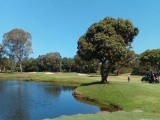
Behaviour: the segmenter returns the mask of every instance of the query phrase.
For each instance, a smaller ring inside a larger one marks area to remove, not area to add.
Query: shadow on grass
[[[85,83],[80,86],[87,86],[99,84],[110,84],[108,83],[104,83],[100,81],[96,81],[98,82]]]
[[[89,75],[91,76],[87,76],[90,77],[100,77],[97,75]]]
[[[87,77],[100,77],[102,75],[90,75]],[[119,75],[111,74],[108,76],[117,76]]]

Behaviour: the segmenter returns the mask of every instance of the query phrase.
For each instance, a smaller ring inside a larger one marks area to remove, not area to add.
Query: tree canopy
[[[11,58],[9,59],[17,59],[19,61],[20,65],[20,70],[22,73],[22,58],[25,57],[29,56],[30,53],[32,53],[32,47],[31,49],[32,43],[31,41],[32,37],[30,33],[25,31],[21,29],[14,29],[8,32],[3,35],[3,45],[5,53]]]
[[[75,64],[76,64],[77,72],[86,73],[90,73],[94,72],[95,73],[96,72],[97,74],[99,65],[97,59],[93,59],[88,61],[86,61],[82,59],[81,58],[78,54],[74,56]]]
[[[38,60],[38,64],[40,72],[41,71],[51,71],[55,72],[60,71],[61,63],[61,57],[60,53],[56,52],[49,52],[51,53],[46,53],[48,54],[44,55],[39,56],[37,60]]]
[[[133,69],[137,67],[138,61],[137,62],[138,58],[139,55],[137,54],[132,50],[130,50],[128,49],[126,54],[124,58],[120,61],[116,62],[114,66],[114,73],[117,75],[122,73],[126,73],[126,71],[130,72],[130,74],[133,70]]]
[[[141,64],[146,65],[150,65],[151,66],[150,71],[151,69],[154,70],[158,70],[160,67],[160,49],[155,49],[151,50],[147,50],[140,54],[140,58]]]
[[[77,53],[82,59],[86,60],[97,59],[101,64],[101,72],[102,82],[107,82],[107,78],[110,72],[112,67],[115,63],[116,62],[120,60],[124,57],[125,57],[127,48],[131,47],[131,43],[133,42],[134,37],[138,35],[139,31],[137,27],[134,27],[131,21],[129,20],[124,20],[120,18],[116,19],[109,17],[104,18],[104,19],[97,23],[95,23],[89,27],[87,31],[84,35],[80,37],[78,41],[78,45],[77,49],[78,49]],[[106,70],[105,67],[104,69],[106,61],[108,63],[108,67]]]

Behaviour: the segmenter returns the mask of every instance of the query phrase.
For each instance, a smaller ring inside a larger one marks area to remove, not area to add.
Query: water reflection
[[[7,113],[11,115],[9,117],[8,115],[6,116],[7,120],[20,120],[29,119],[28,117],[27,119],[28,115],[24,113],[26,112],[21,109],[16,109],[16,107],[14,111],[9,111],[11,112]]]
[[[46,92],[47,93],[55,96],[56,97],[60,96],[62,90],[63,91],[72,91],[77,87],[73,86],[69,86],[64,84],[52,84],[52,87],[51,85],[47,86],[44,87],[44,88]]]
[[[19,81],[14,82],[12,81],[13,82],[8,82],[0,81],[0,99],[1,97],[0,102],[0,115],[3,119],[12,120],[17,119],[15,120],[20,120],[25,119],[23,118],[29,119],[28,116],[29,118],[28,114],[28,110],[27,112],[28,107],[27,100],[28,102],[28,97],[24,97],[28,95],[27,91],[27,87],[23,86]]]
[[[58,117],[62,115],[71,115],[81,113],[81,114],[90,113],[94,113],[98,112],[101,108],[92,105],[86,104],[85,104],[74,99],[72,95],[72,93],[75,88],[75,86],[70,86],[63,84],[55,84],[47,82],[36,82],[16,81],[10,80],[4,81],[0,80],[0,119],[5,120],[38,120],[46,118],[53,118]]]

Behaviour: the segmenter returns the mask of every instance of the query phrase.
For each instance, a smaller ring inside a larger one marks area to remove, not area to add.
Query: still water
[[[8,80],[6,81],[0,80],[0,120],[41,120],[47,118],[53,118],[58,117],[62,115],[84,114],[91,113],[96,113],[101,110],[100,109],[99,107],[83,103],[76,100],[72,95],[72,93],[75,88],[75,86],[71,86],[63,84],[57,84],[46,82],[30,82],[24,81]]]

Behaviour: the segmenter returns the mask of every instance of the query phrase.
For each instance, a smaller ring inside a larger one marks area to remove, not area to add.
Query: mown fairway
[[[120,118],[118,119],[123,120],[124,118],[128,119],[128,117],[130,117],[129,119],[156,119],[158,120],[160,116],[160,89],[160,84],[156,84],[142,83],[141,80],[142,76],[135,76],[131,75],[131,81],[129,84],[127,81],[127,74],[116,76],[109,76],[108,80],[110,84],[100,84],[100,76],[95,74],[85,75],[74,73],[61,73],[47,74],[43,73],[21,73],[23,74],[17,73],[12,74],[8,73],[0,73],[0,78],[3,79],[15,78],[15,79],[19,78],[21,80],[26,80],[47,81],[61,82],[70,83],[79,83],[79,87],[76,88],[76,91],[82,92],[84,96],[98,100],[100,100],[104,104],[108,105],[108,103],[111,104],[115,105],[122,109],[122,110],[126,112],[120,112],[111,113],[103,115],[95,114],[97,115],[77,115],[72,117],[78,119],[78,118],[82,119],[87,118],[89,119],[93,117],[98,119],[115,119]],[[70,117],[61,117],[57,119],[61,119],[68,120],[72,118]],[[155,112],[157,113],[153,113],[153,110],[157,111]],[[117,116],[122,115],[121,118]]]
[[[39,82],[43,81],[46,82],[48,81],[59,82],[72,83],[76,83],[80,84],[84,83],[88,83],[96,81],[99,81],[100,80],[100,76],[98,75],[93,75],[97,77],[89,77],[89,75],[83,75],[76,73],[61,73],[57,72],[59,73],[42,72],[23,72],[22,74],[20,73],[0,73],[0,79],[17,79],[22,80],[37,81],[41,81]]]

